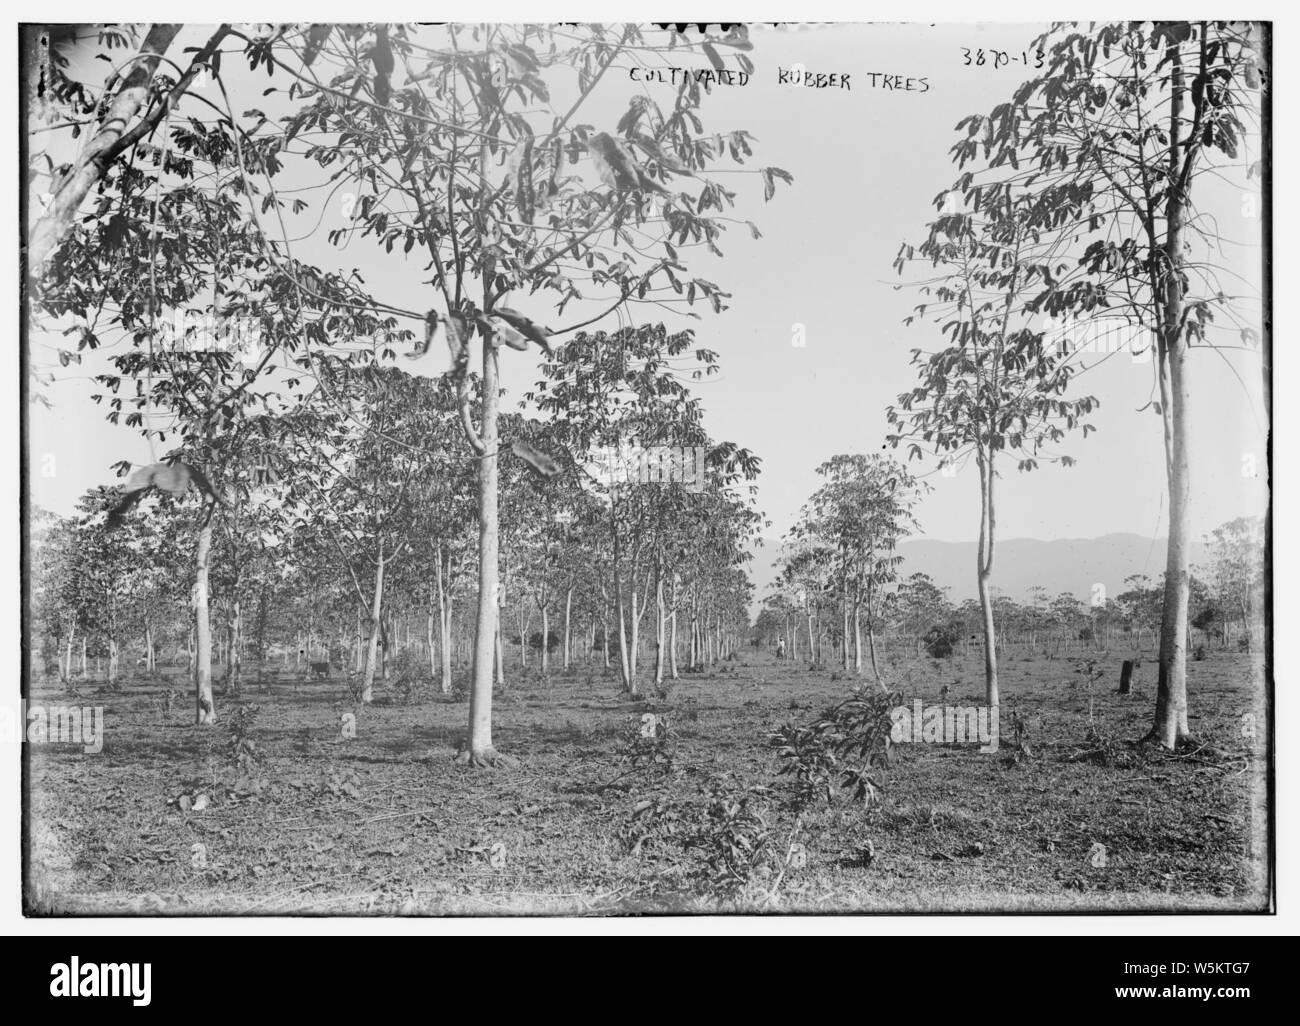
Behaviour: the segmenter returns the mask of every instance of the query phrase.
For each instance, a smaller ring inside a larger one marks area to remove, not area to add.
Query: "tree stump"
[[[1119,689],[1119,694],[1126,695],[1131,693],[1131,686],[1134,669],[1140,665],[1140,661],[1130,660],[1125,660],[1122,664]]]

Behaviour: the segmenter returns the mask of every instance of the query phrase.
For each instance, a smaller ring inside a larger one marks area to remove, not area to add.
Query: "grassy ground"
[[[106,743],[97,755],[72,744],[28,744],[29,911],[38,914],[491,914],[767,911],[779,912],[1101,910],[1249,911],[1267,908],[1266,720],[1259,670],[1242,655],[1213,652],[1188,666],[1195,746],[1172,754],[1134,743],[1150,725],[1155,666],[1148,656],[1131,697],[1115,694],[1121,651],[1098,660],[1106,678],[1091,686],[1068,659],[1007,659],[1003,668],[1002,752],[982,755],[974,745],[897,745],[876,806],[821,803],[797,812],[766,735],[783,724],[806,722],[849,692],[839,675],[748,653],[715,672],[688,676],[650,703],[630,699],[600,673],[525,677],[497,695],[495,742],[519,767],[477,771],[451,764],[468,716],[466,702],[425,695],[406,705],[383,693],[370,708],[354,708],[341,680],[248,688],[240,699],[218,697],[219,727],[196,729],[190,695],[168,704],[164,695],[182,680],[127,681],[121,694],[83,685],[75,704],[104,706]],[[905,698],[977,705],[982,699],[982,673],[973,657],[893,668]],[[647,711],[666,718],[672,733],[662,744],[638,742],[638,726]],[[1015,752],[1009,715],[1013,701],[1027,727],[1028,755]],[[35,685],[31,702],[68,701],[55,684]],[[628,825],[658,828],[639,848]],[[355,713],[356,738],[342,738],[342,716]],[[739,851],[718,848],[724,837],[738,838]],[[1247,715],[1255,716],[1255,738],[1242,729]]]

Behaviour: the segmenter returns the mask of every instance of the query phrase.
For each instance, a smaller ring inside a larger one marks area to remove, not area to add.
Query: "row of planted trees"
[[[1076,388],[1083,373],[1123,351],[1150,355],[1154,414],[1164,443],[1168,499],[1168,541],[1160,607],[1159,674],[1151,740],[1172,748],[1188,736],[1186,669],[1192,583],[1193,464],[1189,429],[1197,402],[1189,387],[1189,367],[1197,350],[1254,349],[1265,335],[1265,271],[1227,253],[1236,246],[1264,254],[1272,186],[1260,141],[1269,137],[1269,27],[1249,22],[1133,22],[1056,25],[1030,45],[1044,55],[1043,73],[1018,85],[1004,104],[961,120],[950,152],[959,174],[935,199],[936,212],[919,244],[903,244],[896,263],[924,296],[910,321],[938,333],[938,345],[913,350],[918,383],[888,411],[893,445],[944,466],[974,463],[980,484],[976,580],[981,607],[987,705],[999,706],[994,588],[998,478],[1007,467],[1030,472],[1046,462],[1072,463],[1060,447],[1075,429],[1087,436],[1098,400]],[[1099,351],[1084,340],[1048,327],[1095,320],[1121,328],[1124,345]]]
[[[169,569],[193,610],[198,719],[212,722],[209,586],[239,639],[256,630],[257,610],[302,602],[295,638],[339,601],[349,605],[362,652],[362,693],[371,693],[391,602],[435,607],[445,661],[458,610],[473,602],[469,730],[463,755],[473,765],[492,764],[491,701],[503,607],[531,600],[545,619],[573,599],[599,612],[626,688],[638,687],[641,631],[653,630],[660,674],[674,630],[694,639],[696,660],[731,645],[743,626],[742,539],[755,520],[744,485],[757,463],[745,450],[708,439],[682,385],[713,370],[713,354],[659,328],[580,332],[612,317],[625,326],[704,306],[723,311],[727,292],[687,266],[704,249],[716,255],[745,175],[772,198],[781,168],[753,166],[749,133],[705,131],[702,84],[692,75],[664,94],[635,93],[622,111],[586,122],[594,99],[636,70],[695,58],[752,72],[747,33],[591,25],[218,25],[109,26],[70,32],[33,26],[50,59],[28,71],[30,225],[25,249],[36,329],[56,338],[61,367],[94,359],[106,417],[144,432],[158,460],[178,455],[206,472],[225,503],[194,518]],[[674,483],[603,491],[579,485],[593,449],[634,439],[639,446],[700,445],[708,451],[702,492]],[[520,297],[549,328],[525,333],[544,344],[549,360],[525,418],[501,411],[500,364],[523,339],[501,325]],[[256,348],[247,361],[191,336],[164,338],[160,327],[183,314],[254,329]],[[323,270],[335,247],[369,243],[383,275]],[[434,323],[448,343],[450,366],[429,350],[404,373],[390,367]],[[573,549],[598,578],[575,583]]]
[[[472,499],[473,474],[458,453],[459,413],[451,386],[391,371],[337,376],[330,406],[257,419],[202,456],[224,501],[210,513],[166,496],[144,502],[120,528],[109,530],[103,514],[118,498],[111,487],[90,491],[70,518],[43,517],[36,539],[35,597],[39,631],[66,679],[72,650],[126,652],[148,671],[168,645],[198,675],[196,582],[190,546],[195,530],[212,536],[203,560],[217,665],[229,691],[240,690],[246,660],[257,677],[287,668],[302,674],[321,661],[356,673],[362,701],[368,702],[392,659],[418,654],[444,693],[452,688],[453,666],[472,662],[473,622],[464,612],[475,591],[472,554],[478,523]],[[539,671],[553,669],[552,648],[562,668],[594,663],[615,670],[627,691],[727,657],[746,633],[750,584],[743,568],[759,518],[741,485],[757,474],[757,460],[743,449],[710,441],[700,423],[700,403],[664,361],[685,351],[692,338],[655,327],[577,338],[551,366],[533,397],[545,408],[575,401],[566,392],[580,379],[586,421],[501,416],[502,434],[558,456],[562,469],[547,479],[523,459],[502,454],[499,606],[494,647],[495,675],[504,681],[507,645],[524,668],[533,649]],[[615,467],[600,459],[603,448],[635,436],[646,453],[671,441],[701,448],[705,470],[702,479],[649,480],[639,464]],[[104,669],[110,681],[122,671],[115,654]]]
[[[860,640],[869,622],[879,654],[902,660],[982,652],[984,611],[977,598],[955,603],[926,573],[898,574],[867,621],[864,605],[843,602],[843,587],[832,560],[823,560],[815,574],[799,546],[788,546],[781,554],[782,573],[751,631],[751,641],[770,648],[784,638],[789,656],[861,671]],[[1027,657],[1116,650],[1159,650],[1164,582],[1133,574],[1118,595],[1086,599],[1065,591],[1052,597],[1044,587],[1032,587],[1021,600],[993,591],[991,604],[997,651],[1013,651]],[[1264,585],[1263,524],[1258,518],[1239,518],[1216,529],[1207,540],[1206,562],[1191,574],[1187,630],[1198,647],[1243,650],[1258,648],[1263,636]]]

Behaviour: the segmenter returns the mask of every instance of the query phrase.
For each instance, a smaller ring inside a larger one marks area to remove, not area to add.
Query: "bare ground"
[[[915,911],[1259,911],[1269,907],[1265,711],[1259,667],[1243,655],[1215,652],[1188,667],[1195,744],[1174,754],[1136,743],[1151,722],[1155,663],[1148,654],[1131,697],[1115,694],[1122,651],[1097,658],[1105,678],[1091,686],[1070,660],[1009,656],[1003,666],[1002,752],[982,755],[974,745],[897,745],[876,808],[820,804],[795,816],[767,734],[784,723],[804,722],[849,693],[845,676],[748,652],[714,672],[689,675],[649,702],[628,697],[601,669],[521,674],[497,698],[494,742],[518,767],[480,770],[455,764],[468,704],[421,692],[409,704],[381,691],[374,706],[354,706],[342,681],[245,685],[242,697],[217,695],[218,727],[194,727],[192,695],[164,701],[184,676],[126,681],[118,694],[89,683],[72,699],[50,681],[35,685],[28,701],[104,707],[106,739],[96,755],[69,743],[27,745],[28,914],[384,914],[423,915]],[[755,787],[767,848],[779,858],[744,880],[719,874],[716,855],[685,842],[691,811]],[[907,699],[974,705],[982,699],[982,677],[975,657],[895,665],[890,672]],[[634,810],[654,802],[682,812],[681,835],[635,848],[626,831]],[[634,738],[646,712],[666,718],[673,733],[667,759],[633,761]],[[1008,717],[1013,704],[1024,719],[1028,752],[1017,757]],[[341,736],[346,713],[355,714],[355,738]],[[257,705],[232,732],[241,705]]]

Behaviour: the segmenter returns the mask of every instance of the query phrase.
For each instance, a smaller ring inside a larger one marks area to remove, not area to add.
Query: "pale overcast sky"
[[[1003,101],[1027,74],[1021,66],[965,66],[964,47],[1024,51],[1040,26],[865,25],[751,30],[755,70],[747,86],[715,87],[703,110],[706,131],[745,128],[757,138],[752,166],[777,165],[795,176],[765,205],[758,177],[729,175],[725,184],[738,190],[737,218],[755,221],[764,237],[754,241],[741,223],[721,242],[726,259],[691,258],[691,270],[731,291],[730,310],[689,322],[634,307],[638,319],[695,327],[700,344],[720,351],[722,373],[698,385],[712,436],[734,440],[763,457],[760,504],[772,521],[769,538],[784,532],[817,482],[814,466],[835,453],[880,450],[886,431],[883,409],[914,382],[908,351],[935,345],[934,330],[901,323],[918,297],[900,289],[891,263],[902,240],[921,241],[933,198],[956,175],[947,153],[957,121]],[[1121,354],[1078,382],[1102,401],[1089,440],[1074,436],[1061,447],[1080,461],[1072,470],[1049,466],[1024,476],[1007,467],[998,500],[1000,537],[1078,538],[1125,530],[1148,536],[1164,533],[1164,467],[1159,417],[1136,411],[1151,399],[1152,367]],[[1206,351],[1193,358],[1192,391],[1195,405],[1194,530],[1204,532],[1233,517],[1262,512],[1265,482],[1264,415],[1257,353]],[[34,504],[66,514],[85,488],[113,481],[111,464],[122,458],[147,462],[149,450],[138,434],[105,424],[89,376],[102,364],[90,356],[82,367],[50,368],[52,352],[37,345],[33,359],[58,380],[43,392],[54,408],[31,405],[30,485]],[[432,305],[419,282],[422,261],[401,265],[363,238],[331,253],[321,230],[318,245],[298,244],[296,256],[328,267],[359,268],[379,298],[412,310]],[[970,541],[977,530],[977,483],[973,467],[950,478],[930,477],[935,489],[918,512],[927,537]],[[1226,184],[1209,200],[1226,237],[1251,244],[1219,256],[1258,288],[1258,224],[1242,216],[1241,189]],[[611,132],[633,89],[661,90],[670,99],[673,87],[638,84],[614,77],[579,119]],[[534,351],[504,354],[503,381],[515,400],[538,377]],[[850,88],[800,89],[778,83],[778,72],[798,63],[811,73],[848,74]],[[561,320],[536,300],[514,303],[546,324],[577,321],[572,308]],[[885,88],[885,75],[913,79],[912,91]],[[794,325],[805,326],[806,346],[791,345]],[[342,223],[341,212],[326,211],[325,225]],[[316,208],[295,224],[306,227],[320,215]],[[683,55],[683,65],[707,66],[702,58]],[[1259,476],[1242,473],[1253,457]]]

